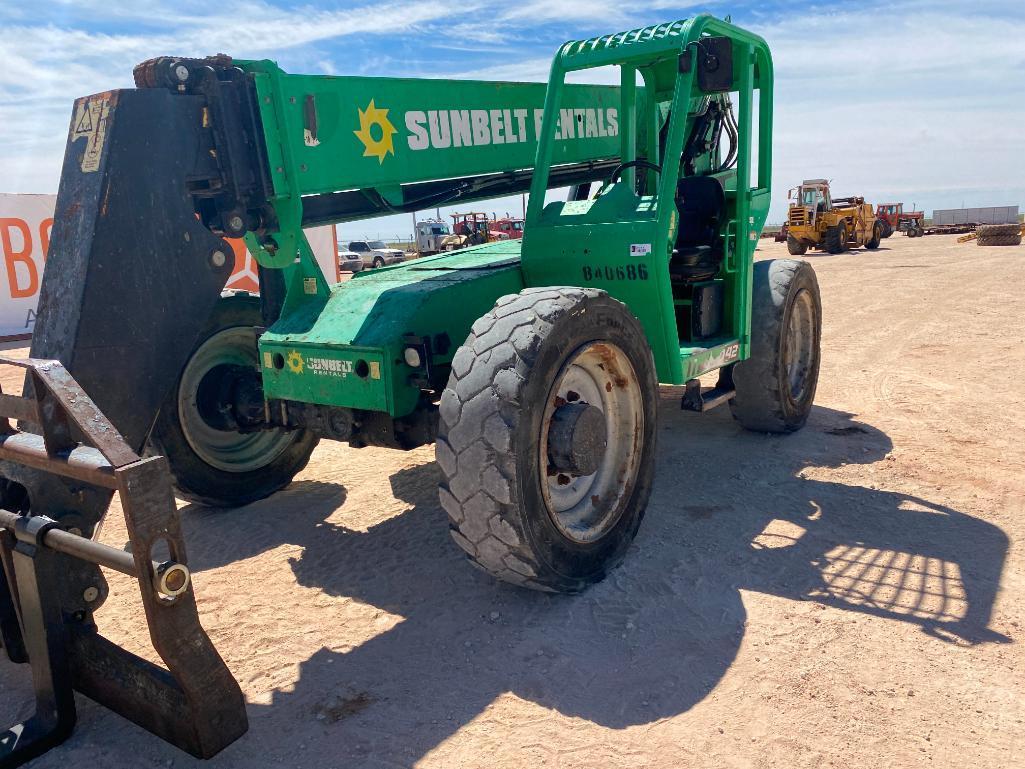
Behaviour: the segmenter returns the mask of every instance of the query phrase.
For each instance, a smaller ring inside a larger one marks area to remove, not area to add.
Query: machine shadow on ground
[[[723,677],[737,654],[747,617],[740,590],[750,590],[916,624],[931,635],[959,645],[1010,640],[987,628],[1008,544],[1001,529],[947,507],[899,493],[805,478],[806,470],[882,461],[893,447],[887,435],[840,412],[818,407],[803,432],[783,437],[746,433],[735,426],[727,411],[700,416],[680,412],[672,392],[665,389],[661,405],[659,467],[646,521],[623,566],[581,596],[548,596],[504,586],[473,570],[450,540],[435,490],[440,475],[433,462],[402,471],[390,478],[394,495],[409,504],[408,510],[362,532],[324,521],[344,499],[344,488],[306,481],[283,493],[302,493],[309,503],[283,521],[273,498],[236,511],[214,513],[187,507],[184,519],[203,519],[187,528],[193,566],[200,571],[286,543],[304,548],[292,565],[299,584],[373,605],[404,619],[345,654],[323,649],[304,662],[294,692],[276,692],[270,705],[251,705],[251,733],[221,758],[280,747],[280,735],[263,733],[260,717],[284,707],[296,742],[331,741],[337,756],[410,766],[506,693],[609,728],[623,728],[677,715],[699,703]],[[243,549],[221,547],[244,524],[248,531]]]
[[[964,645],[1011,640],[987,628],[1009,542],[996,526],[928,500],[868,487],[808,478],[818,469],[881,462],[893,447],[887,435],[842,413],[817,406],[805,430],[782,438],[739,430],[725,408],[702,416],[679,411],[678,391],[664,387],[660,409],[659,466],[646,520],[624,563],[604,581],[579,596],[543,595],[502,585],[471,568],[451,539],[435,492],[440,473],[432,462],[401,471],[390,478],[393,494],[409,508],[363,532],[327,520],[346,501],[346,490],[338,484],[302,480],[277,496],[237,510],[215,511],[193,506],[182,509],[192,568],[199,572],[288,544],[303,548],[290,564],[300,585],[372,606],[402,618],[395,625],[344,653],[323,648],[303,662],[293,691],[274,691],[269,704],[249,704],[250,732],[203,767],[263,765],[267,762],[331,755],[332,765],[411,767],[458,730],[495,714],[484,715],[492,702],[509,695],[615,730],[680,715],[702,701],[722,679],[737,656],[748,617],[741,591],[751,591],[873,615],[880,621],[911,623],[939,641]],[[155,765],[193,761],[100,707],[79,697],[82,726],[71,741],[94,740],[93,731],[136,732]],[[231,600],[264,600],[241,589]],[[539,723],[524,724],[536,741]]]

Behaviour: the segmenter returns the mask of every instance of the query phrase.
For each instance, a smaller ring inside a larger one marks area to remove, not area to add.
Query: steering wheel
[[[637,167],[646,168],[661,173],[661,166],[643,159],[636,159],[619,164],[612,172],[608,181],[609,185],[616,183],[624,170],[633,167]]]

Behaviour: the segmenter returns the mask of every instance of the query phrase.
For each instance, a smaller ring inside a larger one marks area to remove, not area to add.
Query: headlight
[[[419,368],[422,364],[422,359],[420,351],[415,347],[406,347],[404,351],[404,359],[407,365],[413,368]]]

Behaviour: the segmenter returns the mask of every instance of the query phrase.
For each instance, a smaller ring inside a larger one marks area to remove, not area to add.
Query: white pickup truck
[[[383,241],[353,241],[348,244],[348,250],[359,255],[362,259],[365,266],[375,268],[402,262],[404,258],[404,252],[398,249],[388,247]]]

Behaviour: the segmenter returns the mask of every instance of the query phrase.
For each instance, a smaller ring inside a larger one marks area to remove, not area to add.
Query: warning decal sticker
[[[73,120],[71,141],[76,142],[81,139],[86,140],[81,162],[82,173],[90,173],[98,170],[102,154],[111,99],[109,93],[79,99],[76,103],[75,115]]]

